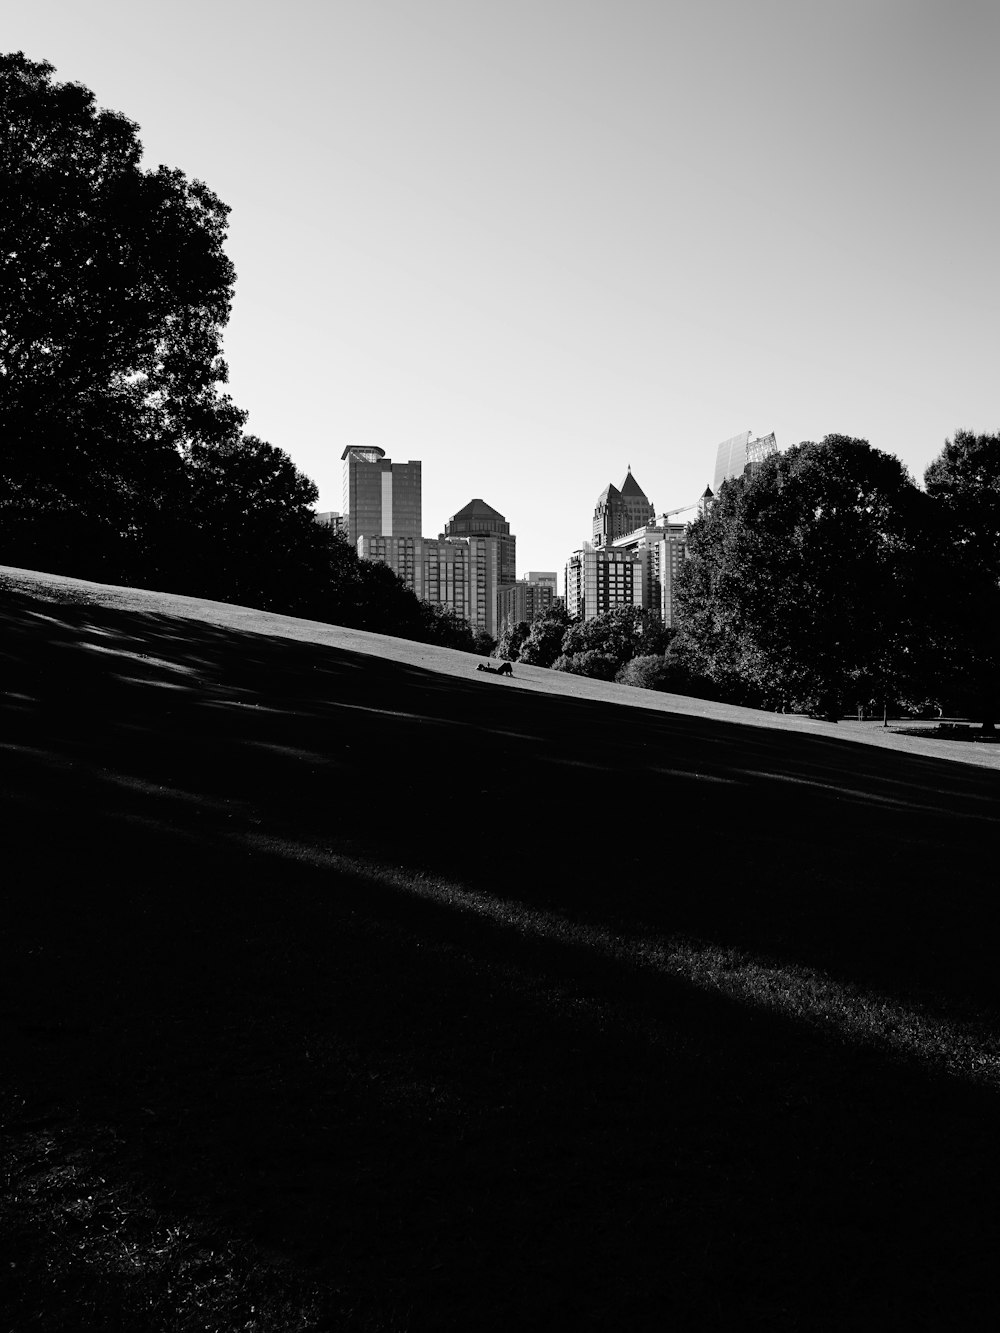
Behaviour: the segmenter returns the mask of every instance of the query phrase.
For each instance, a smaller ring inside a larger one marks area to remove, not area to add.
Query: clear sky
[[[249,412],[248,429],[286,450],[320,488],[320,509],[341,509],[341,453],[348,443],[379,444],[393,460],[422,459],[425,535],[477,495],[504,513],[518,538],[518,570],[562,569],[569,552],[588,537],[597,494],[631,470],[659,511],[693,502],[712,478],[717,442],[741,431],[776,432],[780,448],[837,431],[900,456],[916,479],[957,428],[1000,431],[1000,4],[995,0],[779,0],[170,0],[0,0],[0,48],[46,60],[138,123],[147,158],[204,180],[232,208],[229,250],[239,277],[226,344],[232,397]]]

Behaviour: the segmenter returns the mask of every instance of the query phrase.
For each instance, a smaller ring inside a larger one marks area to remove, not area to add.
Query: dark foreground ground
[[[998,772],[823,738],[520,691],[470,670],[468,681],[359,655],[162,616],[45,603],[8,592],[1,603],[5,917],[0,951],[4,1178],[0,1329],[125,1330],[966,1329],[996,1327],[1000,1189],[997,954]]]

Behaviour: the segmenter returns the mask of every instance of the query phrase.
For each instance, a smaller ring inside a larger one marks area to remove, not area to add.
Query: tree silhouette
[[[709,511],[692,525],[680,586],[682,634],[691,663],[730,697],[743,697],[749,702],[788,701],[832,716],[848,697],[903,689],[918,670],[925,609],[919,597],[926,517],[923,497],[896,458],[871,448],[867,442],[831,434],[821,444],[806,443],[766,459],[756,473],[725,482]]]
[[[563,639],[571,619],[560,602],[545,608],[536,613],[516,655],[518,660],[527,664],[550,668],[561,652]]]
[[[925,488],[935,507],[935,603],[938,609],[932,632],[941,694],[981,720],[985,731],[993,733],[1000,708],[1000,480],[1000,434],[979,434],[960,429],[925,471]]]
[[[663,654],[671,637],[671,631],[663,627],[658,617],[645,608],[622,605],[587,620],[568,625],[562,640],[561,653],[553,662],[557,669],[585,675],[595,675],[603,679],[612,679],[633,657]]]
[[[4,442],[0,495],[3,558],[81,574],[127,577],[160,525],[159,512],[176,502],[183,469],[179,447],[238,433],[243,417],[221,390],[226,378],[220,335],[229,313],[235,272],[222,249],[228,210],[205,185],[166,167],[143,171],[136,125],[118,113],[97,109],[93,94],[81,85],[54,83],[52,66],[17,53],[0,56],[0,338],[0,429]]]

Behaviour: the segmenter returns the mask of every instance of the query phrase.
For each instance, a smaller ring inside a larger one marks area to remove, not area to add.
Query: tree
[[[342,534],[334,534],[330,540],[329,592],[325,612],[317,618],[352,627],[419,641],[429,638],[435,628],[426,607],[387,564],[360,559],[356,550]]]
[[[435,603],[420,601],[421,615],[420,632],[414,636],[422,641],[467,652],[475,652],[475,643],[472,630],[468,622],[451,608]]]
[[[670,691],[672,672],[665,655],[653,654],[634,657],[619,669],[615,677],[616,682],[634,687],[657,691]]]
[[[520,648],[517,660],[524,663],[550,668],[561,651],[562,640],[570,623],[570,618],[561,603],[555,603],[536,613],[531,623],[529,631]]]
[[[699,673],[690,662],[685,641],[680,636],[672,638],[665,654],[640,655],[633,658],[620,668],[615,677],[616,682],[634,687],[702,698],[718,698],[718,691],[710,680]]]
[[[219,442],[195,441],[186,452],[185,492],[179,499],[176,538],[187,561],[182,580],[188,592],[233,601],[283,613],[327,618],[333,607],[331,593],[332,531],[316,522],[311,506],[319,495],[313,482],[302,474],[283,451],[254,436],[237,435]]]
[[[806,443],[766,459],[756,473],[725,482],[711,509],[691,526],[688,557],[680,577],[681,634],[690,664],[710,678],[724,696],[752,702],[789,701],[833,717],[848,697],[897,692],[920,670],[923,616],[919,594],[926,523],[925,499],[896,458],[872,449],[866,441],[828,435],[821,444]]]
[[[1000,708],[1000,434],[979,435],[960,429],[924,473],[925,488],[936,510],[935,533],[936,614],[932,631],[935,660],[939,668],[938,692],[968,713],[981,718],[984,730],[993,733]]]
[[[925,490],[934,500],[946,523],[949,544],[961,553],[965,567],[973,564],[989,573],[995,580],[1000,581],[1000,433],[976,435],[966,430],[959,430],[952,441],[946,441],[941,454],[928,467],[924,476]]]
[[[567,628],[562,644],[562,653],[569,658],[595,652],[599,657],[586,659],[594,666],[600,658],[600,671],[604,670],[604,659],[615,663],[610,679],[634,656],[663,653],[673,633],[661,625],[658,617],[647,609],[633,606],[619,606],[590,619],[574,623]]]
[[[480,626],[472,630],[472,652],[488,657],[493,654],[497,646],[497,640],[484,628]]]
[[[607,653],[592,648],[570,654],[561,654],[552,665],[555,670],[607,681],[613,681],[620,666],[618,659]]]
[[[505,622],[500,631],[494,653],[499,660],[517,661],[522,646],[530,632],[530,624],[524,620],[513,624]]]
[[[96,108],[93,93],[80,85],[54,83],[52,66],[17,53],[0,56],[0,430],[4,443],[0,475],[0,523],[3,558],[68,568],[85,575],[128,576],[130,562],[157,528],[157,515],[174,503],[184,481],[180,450],[194,442],[225,439],[238,432],[244,416],[219,389],[226,379],[220,336],[230,309],[235,272],[223,249],[228,210],[205,185],[166,167],[143,171],[136,126],[121,114]]]

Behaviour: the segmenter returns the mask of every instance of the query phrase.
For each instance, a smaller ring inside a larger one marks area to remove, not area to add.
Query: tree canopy
[[[562,642],[571,620],[561,602],[556,602],[536,613],[519,650],[518,658],[522,663],[550,668],[561,651]]]
[[[561,654],[554,663],[557,669],[611,680],[634,657],[665,653],[672,632],[664,628],[657,616],[647,609],[629,605],[622,605],[589,619],[573,623],[567,629],[561,645]]]
[[[688,557],[679,579],[682,632],[690,661],[729,696],[750,701],[783,701],[826,711],[849,699],[901,688],[914,669],[922,635],[918,592],[925,499],[896,458],[871,448],[866,441],[830,434],[820,444],[809,442],[767,458],[755,473],[725,482],[709,511],[691,526]]]
[[[501,627],[493,653],[499,659],[513,661],[517,660],[522,646],[530,632],[530,625],[526,620],[517,622],[505,622]]]
[[[330,580],[331,551],[329,530],[317,523],[310,507],[317,497],[317,489],[282,450],[251,435],[236,435],[219,441],[195,440],[187,449],[183,496],[178,499],[179,521],[174,525],[179,548],[185,557],[184,582],[188,589],[201,595],[292,613],[317,616],[325,608],[323,592]]]
[[[0,198],[0,431],[4,440],[1,499],[6,557],[74,553],[74,572],[116,573],[159,508],[174,500],[185,446],[238,435],[244,417],[220,390],[227,376],[220,339],[230,308],[235,274],[223,248],[228,210],[206,186],[166,167],[143,170],[137,127],[122,114],[97,108],[92,92],[78,84],[53,82],[53,66],[15,54],[0,55]]]
[[[935,510],[934,534],[935,576],[932,586],[936,611],[930,630],[938,676],[938,692],[966,712],[980,717],[986,729],[993,730],[1000,711],[1000,434],[978,434],[959,429],[924,473],[925,488]]]
[[[1000,434],[977,434],[959,429],[951,441],[946,441],[941,453],[927,468],[924,477],[925,490],[936,502],[947,528],[949,543],[961,553],[966,564],[973,564],[1000,580]]]

